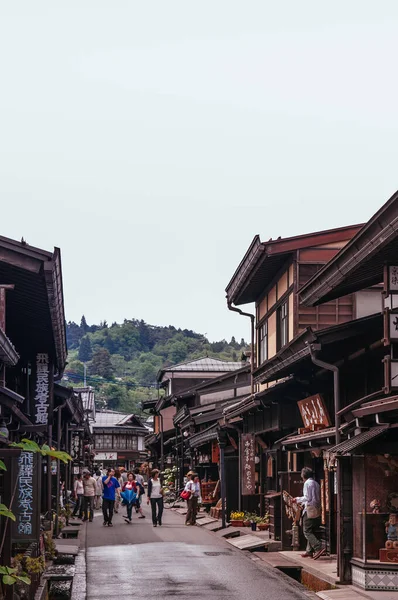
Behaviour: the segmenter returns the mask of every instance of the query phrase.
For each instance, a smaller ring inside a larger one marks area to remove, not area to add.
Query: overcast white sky
[[[67,2],[16,0],[0,3],[1,92],[0,97],[0,192],[2,211],[0,233],[44,248],[61,247],[67,320],[79,320],[83,312],[89,323],[139,317],[152,324],[173,325],[208,334],[210,339],[249,337],[249,320],[227,311],[224,289],[255,234],[267,239],[366,221],[398,187],[397,135],[398,125],[398,3],[394,0],[337,0],[327,3],[316,0],[239,0],[150,0],[71,0]]]

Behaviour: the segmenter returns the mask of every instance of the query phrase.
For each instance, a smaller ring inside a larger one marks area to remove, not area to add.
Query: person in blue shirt
[[[107,471],[107,475],[102,478],[103,488],[103,503],[102,507],[104,519],[103,525],[106,526],[112,527],[112,520],[114,509],[116,494],[120,493],[119,489],[120,487],[119,481],[114,477],[115,471],[110,467]]]

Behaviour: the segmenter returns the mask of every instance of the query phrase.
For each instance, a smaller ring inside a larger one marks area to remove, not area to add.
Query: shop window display
[[[381,455],[367,455],[353,457],[352,462],[353,486],[353,558],[366,563],[393,563],[398,564],[398,456],[385,454]]]

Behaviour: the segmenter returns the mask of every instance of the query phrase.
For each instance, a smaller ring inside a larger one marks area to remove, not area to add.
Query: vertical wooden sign
[[[255,436],[252,434],[242,434],[241,439],[241,447],[242,451],[241,462],[241,467],[242,495],[251,495],[255,494]]]

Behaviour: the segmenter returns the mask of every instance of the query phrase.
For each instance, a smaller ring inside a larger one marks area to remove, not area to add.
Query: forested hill
[[[188,360],[206,356],[235,361],[240,360],[243,352],[247,349],[247,345],[243,339],[238,343],[233,336],[229,343],[225,340],[212,343],[203,335],[187,329],[181,330],[171,326],[164,327],[150,325],[141,320],[126,320],[121,324],[114,323],[110,326],[105,322],[95,325],[88,325],[83,315],[79,326],[76,322],[67,322],[67,339],[69,351],[64,383],[78,386],[83,384],[84,362],[87,368],[87,384],[94,386],[97,390],[97,399],[100,405],[129,412],[138,411],[141,400],[156,395],[156,375],[160,368]]]

